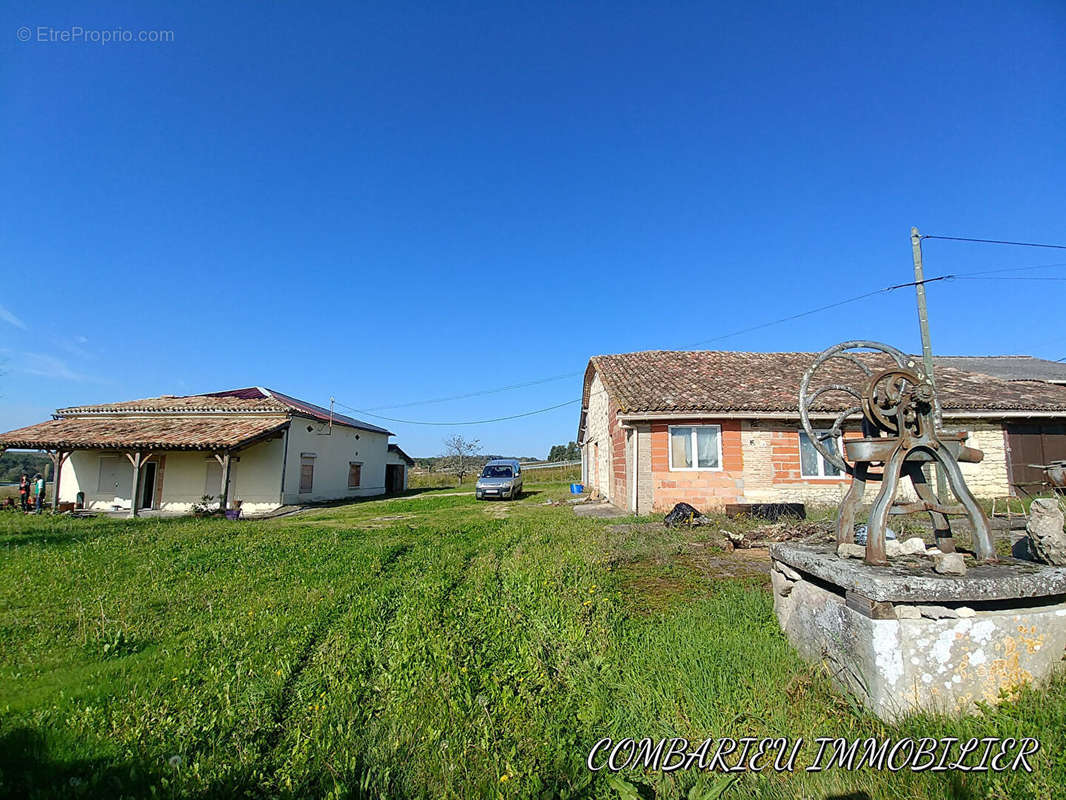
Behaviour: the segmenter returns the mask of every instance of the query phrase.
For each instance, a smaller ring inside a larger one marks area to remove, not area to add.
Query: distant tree
[[[480,452],[480,443],[478,439],[467,439],[456,433],[443,441],[445,448],[445,456],[450,467],[458,476],[460,485],[462,484],[464,476],[468,473],[471,465],[471,459]]]
[[[38,472],[48,479],[50,475],[51,460],[46,456],[39,453],[9,451],[0,456],[0,483],[17,482],[23,473],[31,477]]]
[[[571,441],[566,445],[559,444],[552,447],[547,458],[549,462],[572,461],[580,460],[581,456],[580,448],[575,441]]]

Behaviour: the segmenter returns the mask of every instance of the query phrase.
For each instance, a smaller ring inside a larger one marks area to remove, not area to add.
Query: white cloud
[[[2,306],[0,306],[0,320],[4,321],[18,328],[25,330],[27,327],[24,322]]]
[[[21,362],[16,368],[22,373],[43,377],[82,382],[87,381],[96,381],[99,380],[71,369],[62,359],[46,354],[25,352]]]
[[[53,340],[58,347],[68,353],[80,359],[87,359],[92,358],[94,354],[89,351],[85,346],[88,342],[87,338],[81,335],[77,335],[66,338],[56,338]]]

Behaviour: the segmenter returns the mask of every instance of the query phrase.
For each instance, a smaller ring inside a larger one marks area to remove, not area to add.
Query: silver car
[[[476,499],[498,498],[515,499],[521,495],[523,483],[520,463],[514,459],[496,459],[488,462],[483,469],[481,474],[476,483]]]

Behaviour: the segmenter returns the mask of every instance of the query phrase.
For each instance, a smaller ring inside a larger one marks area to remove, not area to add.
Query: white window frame
[[[669,463],[669,471],[674,472],[678,471],[695,472],[712,472],[723,471],[722,432],[721,425],[715,424],[696,424],[688,425],[681,424],[668,426],[667,446]],[[672,444],[673,432],[675,428],[691,428],[693,462],[693,466],[689,467],[681,466],[674,466],[672,458]],[[717,467],[698,467],[698,429],[712,429],[717,430]]]
[[[818,450],[814,448],[815,454],[818,460],[819,474],[808,474],[804,473],[802,444],[803,438],[806,434],[806,430],[800,429],[798,432],[797,443],[800,465],[800,474],[801,478],[809,480],[830,480],[837,481],[846,478],[846,473],[842,470],[836,475],[825,474],[826,466],[830,464]],[[828,429],[822,429],[814,428],[815,434],[828,432]],[[813,448],[813,441],[811,445]]]

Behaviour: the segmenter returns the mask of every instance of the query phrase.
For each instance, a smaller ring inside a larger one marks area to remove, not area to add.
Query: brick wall
[[[839,478],[803,478],[799,470],[799,423],[770,421],[745,421],[742,429],[745,454],[744,486],[747,502],[801,502],[813,504],[837,504],[851,481],[847,474]],[[970,421],[946,426],[949,430],[967,430],[971,434],[965,444],[984,451],[984,460],[978,464],[960,464],[967,484],[975,496],[986,498],[1005,495],[1009,492],[1005,436],[1002,426],[996,423]],[[916,499],[910,481],[902,480],[898,498],[908,502]],[[879,489],[879,482],[870,482],[863,501],[871,504]],[[844,434],[849,438],[861,435],[856,431],[848,431]]]
[[[711,418],[697,418],[651,424],[651,461],[653,501],[653,511],[666,512],[679,502],[687,502],[702,511],[730,503],[743,502],[744,492],[744,455],[741,436],[741,423],[737,420],[723,420]],[[702,425],[713,424],[721,426],[722,466],[721,470],[671,471],[669,467],[669,427],[677,425]]]
[[[846,475],[834,478],[805,478],[801,475],[799,424],[780,421],[743,420],[742,437],[745,454],[745,468],[744,472],[746,502],[801,502],[811,504],[836,504],[846,490],[851,478]]]

